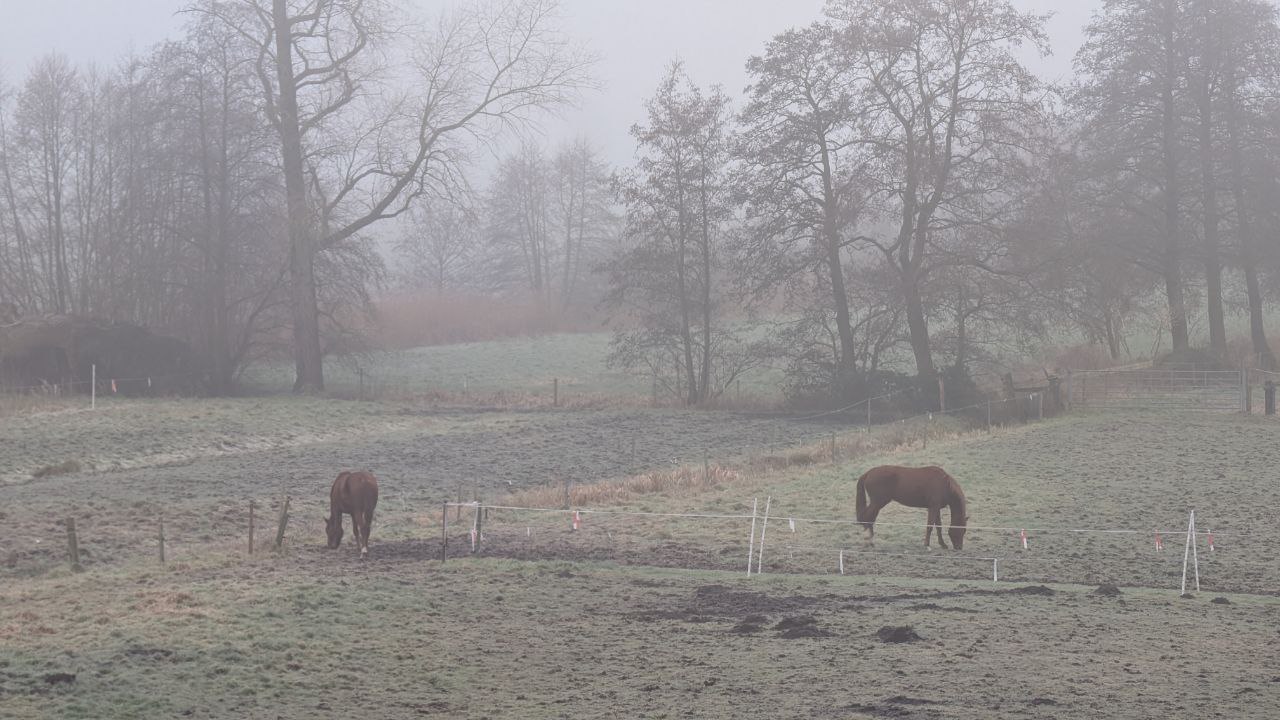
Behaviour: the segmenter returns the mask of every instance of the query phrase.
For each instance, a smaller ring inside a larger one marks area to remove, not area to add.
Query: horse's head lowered
[[[343,531],[342,514],[338,513],[325,518],[328,541],[328,547],[331,549],[337,549],[340,545],[343,535]]]
[[[953,524],[948,528],[948,533],[954,549],[961,550],[963,547],[964,536],[966,532],[966,525],[970,517],[966,516],[959,520],[959,524],[955,524],[956,521],[953,520]]]

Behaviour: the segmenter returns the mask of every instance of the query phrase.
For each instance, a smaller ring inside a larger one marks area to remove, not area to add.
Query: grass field
[[[112,419],[75,412],[0,421],[7,466],[26,468],[76,457],[96,469],[0,486],[0,717],[49,718],[573,717],[769,717],[936,718],[1274,716],[1280,707],[1280,567],[1267,540],[1280,494],[1274,479],[1274,420],[1223,415],[1137,413],[1068,417],[989,433],[961,434],[954,425],[911,426],[841,431],[834,466],[824,436],[833,428],[802,422],[718,413],[617,409],[485,412],[322,400],[269,399],[207,404],[184,401],[121,402]],[[1031,528],[1029,552],[1009,530],[971,530],[962,553],[922,550],[923,512],[892,506],[882,514],[873,556],[853,526],[809,521],[850,518],[855,476],[881,462],[944,465],[965,486],[975,527]],[[613,498],[593,508],[642,512],[750,514],[752,498],[773,497],[763,577],[743,575],[750,521],[586,514],[577,533],[562,514],[492,511],[479,557],[467,556],[468,509],[452,525],[449,562],[439,562],[439,504],[463,491],[490,500],[553,497],[566,477],[576,498]],[[350,548],[325,550],[321,523],[329,481],[339,467],[368,466],[384,488],[367,563]],[[1153,531],[1182,529],[1191,506],[1218,537],[1214,553],[1200,541],[1203,593],[1179,599],[1180,537],[1155,554]],[[247,499],[259,500],[259,542],[274,531],[274,501],[287,491],[294,510],[284,551],[244,556]],[[674,461],[692,465],[691,482],[611,494],[589,483],[670,472]],[[85,573],[71,573],[61,561],[66,516],[74,516],[87,552]],[[877,634],[885,626],[910,626],[919,641],[883,642]],[[158,514],[164,513],[169,563],[155,561]],[[991,583],[989,562],[962,558],[1001,556],[1002,583]],[[1136,529],[1132,534],[1073,533],[1070,529]],[[838,575],[835,549],[846,548],[846,576]],[[716,471],[697,482],[704,452]],[[1094,593],[1101,582],[1119,585],[1118,596]],[[180,459],[162,451],[170,444],[185,448]]]
[[[417,348],[411,350],[376,352],[362,358],[335,358],[326,363],[326,385],[332,390],[349,394],[357,391],[361,381],[356,367],[363,367],[365,388],[367,395],[393,398],[426,393],[481,396],[522,395],[551,399],[554,381],[558,380],[561,397],[569,400],[586,398],[649,399],[652,393],[651,375],[608,368],[610,332],[559,334]],[[290,389],[294,370],[291,364],[279,363],[253,367],[245,374],[244,385],[254,391],[280,391]],[[733,392],[770,402],[778,400],[782,374],[770,368],[745,374]]]

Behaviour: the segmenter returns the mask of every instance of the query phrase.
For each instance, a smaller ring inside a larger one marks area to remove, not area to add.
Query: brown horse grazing
[[[967,521],[965,496],[959,484],[942,468],[934,466],[916,468],[895,466],[879,466],[868,471],[856,481],[856,519],[870,532],[869,539],[874,541],[874,524],[879,511],[892,501],[911,507],[928,508],[928,515],[924,546],[929,547],[931,533],[936,529],[939,543],[943,549],[948,548],[942,536],[941,509],[945,504],[950,507],[951,523],[947,531],[956,550],[962,549]]]
[[[329,549],[339,548],[343,535],[343,513],[352,515],[353,534],[359,547],[362,559],[368,556],[368,542],[374,511],[378,497],[378,483],[372,474],[366,471],[341,472],[334,481],[331,490],[331,511],[326,523]]]

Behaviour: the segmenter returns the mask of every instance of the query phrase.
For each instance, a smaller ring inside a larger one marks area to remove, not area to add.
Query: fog
[[[854,401],[906,382],[928,403],[942,378],[973,391],[1015,367],[1116,364],[1138,359],[1218,366],[1273,365],[1266,314],[1276,295],[1280,128],[1276,125],[1280,39],[1274,6],[1260,0],[1205,0],[1172,6],[1153,0],[1059,4],[1048,0],[749,0],[733,2],[538,0],[420,4],[374,0],[294,1],[273,5],[262,0],[112,3],[6,3],[0,34],[0,319],[48,313],[108,317],[176,337],[202,358],[210,392],[225,394],[255,361],[293,356],[298,392],[324,389],[324,359],[463,339],[590,329],[611,333],[609,367],[660,378],[691,406],[714,400],[742,375],[767,366],[783,374],[779,393],[811,402]],[[276,54],[285,16],[295,19],[288,53]]]
[[[769,38],[784,28],[805,25],[819,17],[825,2],[816,0],[568,0],[560,5],[566,31],[599,55],[594,71],[601,89],[583,94],[578,107],[564,109],[540,129],[550,137],[563,138],[585,133],[599,144],[612,164],[628,163],[634,153],[628,129],[642,117],[642,100],[650,94],[664,65],[678,57],[688,64],[690,75],[701,84],[721,84],[734,95],[746,84],[745,59],[759,52]],[[11,82],[17,82],[35,59],[50,52],[63,53],[75,63],[112,64],[129,52],[139,52],[176,34],[186,17],[177,10],[188,4],[181,0],[53,0],[35,3],[6,0],[0,31],[0,67]],[[1054,0],[1015,0],[1016,8],[1052,16],[1046,26],[1053,53],[1045,58],[1028,49],[1022,56],[1029,66],[1048,81],[1070,80],[1072,57],[1081,41],[1083,27],[1101,0],[1061,3]],[[438,4],[421,0],[404,0],[408,6],[430,9]]]

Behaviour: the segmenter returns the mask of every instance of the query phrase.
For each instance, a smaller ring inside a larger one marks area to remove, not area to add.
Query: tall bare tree
[[[566,309],[583,300],[590,269],[600,262],[616,234],[617,219],[614,210],[609,167],[586,137],[580,136],[558,147],[552,162],[553,222],[560,239],[559,278],[561,304]]]
[[[731,214],[726,174],[729,161],[729,101],[717,87],[706,93],[689,79],[680,62],[671,63],[654,96],[647,102],[648,123],[632,127],[639,157],[638,164],[621,178],[619,190],[626,209],[625,235],[630,245],[607,264],[611,285],[609,300],[612,307],[629,312],[640,322],[640,330],[621,332],[615,339],[614,361],[630,366],[648,364],[655,367],[660,358],[669,358],[678,375],[686,404],[695,405],[713,398],[738,371],[734,362],[716,362],[742,356],[730,350],[735,341],[721,324],[723,309],[717,289],[718,273],[722,272],[724,233]]]
[[[1043,18],[1016,10],[1007,0],[910,0],[888,4],[874,0],[832,0],[826,11],[838,27],[846,60],[860,79],[861,139],[872,154],[868,172],[882,220],[897,227],[892,233],[868,232],[869,240],[890,262],[899,281],[917,374],[927,392],[936,373],[925,304],[926,286],[940,258],[947,258],[946,244],[959,227],[992,222],[1009,149],[1018,142],[1020,125],[1035,107],[1035,79],[1014,54],[1022,43],[1044,49]]]
[[[314,392],[323,389],[323,352],[316,270],[317,256],[354,241],[370,226],[405,212],[429,185],[450,182],[468,144],[508,126],[528,121],[538,109],[566,102],[585,80],[588,59],[563,40],[554,28],[556,5],[550,0],[526,0],[457,11],[443,16],[414,52],[411,67],[387,68],[400,51],[387,27],[391,8],[378,0],[208,0],[196,8],[215,16],[257,44],[257,67],[268,116],[278,133],[288,215],[290,257],[289,270],[296,372],[295,391]],[[397,93],[384,83],[395,77],[411,89]]]
[[[1087,132],[1094,140],[1092,153],[1099,171],[1116,178],[1114,199],[1126,205],[1128,211],[1150,222],[1149,265],[1163,279],[1173,351],[1178,352],[1190,348],[1184,274],[1184,195],[1186,155],[1184,140],[1188,79],[1185,3],[1181,0],[1110,0],[1087,30],[1086,42],[1075,60],[1082,78],[1076,101],[1088,115]]]
[[[787,289],[805,304],[816,302],[831,313],[837,342],[828,361],[835,369],[836,391],[841,398],[853,391],[858,350],[846,276],[857,218],[866,201],[865,162],[867,157],[858,132],[861,109],[857,101],[859,82],[837,44],[835,31],[829,23],[820,23],[783,33],[770,40],[764,54],[747,60],[747,69],[752,81],[748,89],[749,101],[741,113],[742,131],[738,150],[746,166],[740,182],[751,229],[736,253],[753,295],[769,295]],[[810,287],[815,280],[819,283],[816,299]]]
[[[405,264],[402,275],[404,283],[411,287],[427,287],[439,293],[459,288],[468,282],[480,245],[479,221],[476,212],[459,200],[450,198],[432,198],[416,206],[410,213],[410,222],[396,246]]]

